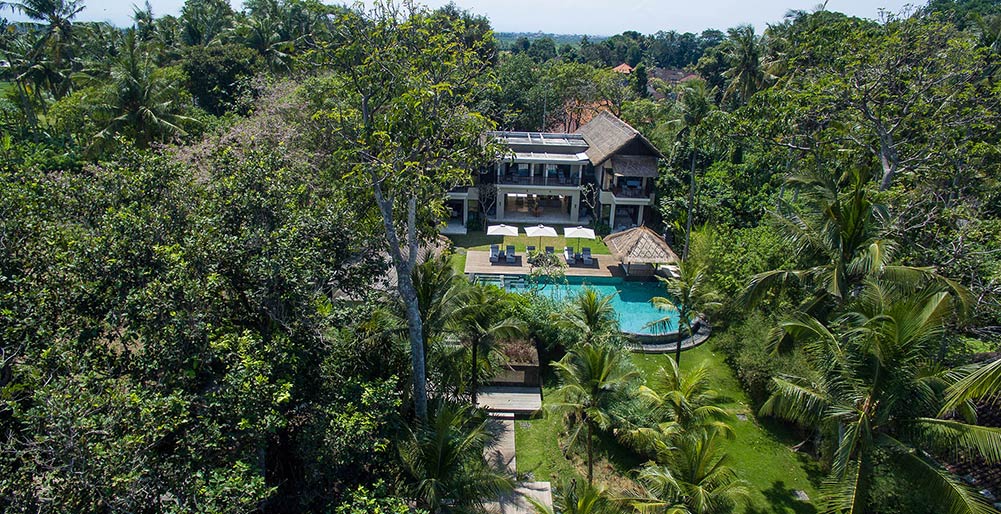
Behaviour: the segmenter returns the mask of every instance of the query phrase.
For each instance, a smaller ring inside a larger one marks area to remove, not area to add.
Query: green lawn
[[[590,247],[593,255],[606,255],[610,253],[607,247],[600,239],[592,240],[583,239],[579,240],[572,238],[568,240],[562,236],[552,237],[542,237],[540,242],[540,237],[530,237],[523,235],[512,237],[489,236],[482,232],[472,232],[465,235],[448,235],[457,248],[464,248],[468,250],[489,250],[491,244],[499,244],[503,247],[507,245],[515,245],[516,252],[524,252],[527,245],[533,245],[540,250],[547,246],[552,246],[558,250],[562,250],[565,246],[578,247]]]
[[[460,275],[464,273],[466,260],[467,256],[466,254],[466,250],[461,248],[456,248],[455,253],[451,255],[450,260],[451,265],[454,271]]]
[[[746,421],[734,421],[735,439],[727,448],[732,464],[749,484],[751,492],[749,504],[737,510],[746,514],[786,513],[799,514],[816,513],[813,505],[795,500],[794,490],[803,490],[811,499],[817,496],[816,484],[821,475],[816,463],[806,456],[790,449],[800,441],[781,425],[766,419],[758,420],[753,413],[747,397],[721,355],[713,353],[706,345],[682,353],[682,369],[688,369],[704,363],[710,368],[714,386],[724,397],[724,407],[735,415],[746,415]],[[559,448],[561,424],[555,419],[537,419],[516,422],[517,463],[519,475],[531,471],[536,479],[546,480],[576,472],[574,464],[564,458]],[[616,479],[616,475],[628,475],[628,471],[641,463],[613,441],[606,440],[600,453],[602,462],[596,470],[596,478],[613,487],[629,488],[630,480]],[[632,360],[645,377],[651,375],[671,357],[667,355],[632,354]],[[544,391],[544,403],[553,400],[545,394],[552,391],[547,387]]]

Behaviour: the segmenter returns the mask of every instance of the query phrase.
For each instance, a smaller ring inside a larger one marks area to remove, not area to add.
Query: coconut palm
[[[690,80],[680,84],[678,92],[678,100],[675,104],[675,108],[678,112],[676,122],[681,124],[681,129],[678,134],[678,140],[687,140],[691,154],[690,159],[690,182],[686,222],[685,239],[682,256],[683,260],[688,258],[692,224],[695,214],[694,210],[697,185],[696,168],[696,162],[698,154],[698,144],[703,135],[703,123],[716,108],[706,87],[706,83],[701,80]]]
[[[764,87],[768,78],[761,64],[764,49],[763,38],[756,35],[752,25],[742,25],[728,30],[728,38],[723,45],[726,61],[729,67],[723,74],[728,83],[723,96],[723,101],[735,99],[745,104],[752,95]]]
[[[469,284],[463,275],[455,271],[445,254],[434,256],[428,256],[422,263],[415,267],[412,274],[417,296],[418,310],[423,329],[424,350],[427,352],[432,342],[442,337],[445,333],[449,324],[454,320],[458,309],[462,305],[469,288]],[[405,317],[403,313],[405,307],[400,300],[398,305],[401,317]]]
[[[50,60],[45,52],[40,49],[44,42],[43,38],[35,31],[28,31],[15,35],[6,47],[2,49],[4,59],[10,63],[12,75],[14,79],[15,88],[21,108],[29,125],[34,128],[37,124],[36,106],[44,106],[45,100],[43,92],[53,74]]]
[[[563,481],[554,489],[555,493],[552,505],[548,505],[529,498],[536,511],[542,514],[615,514],[623,510],[612,499],[604,487],[579,482],[575,479]]]
[[[455,395],[461,392],[460,384],[451,379],[463,372],[464,350],[446,337],[450,334],[457,312],[469,290],[469,283],[462,274],[456,273],[445,255],[428,255],[422,263],[414,267],[412,274],[417,300],[418,314],[421,321],[423,346],[426,357],[424,373],[432,377],[428,380],[429,386],[435,388],[439,395]],[[401,336],[406,338],[405,303],[398,298],[393,310],[404,330]]]
[[[183,7],[179,18],[183,40],[185,44],[203,46],[218,43],[220,39],[233,25],[235,15],[229,3],[224,0],[186,0]]]
[[[401,458],[407,477],[405,481],[410,496],[415,499],[418,507],[435,514],[445,512],[481,512],[483,503],[497,498],[513,490],[513,478],[501,470],[493,469],[484,457],[484,448],[492,437],[487,427],[485,417],[469,407],[440,402],[432,402],[430,415],[426,421],[418,420],[416,426],[408,429],[399,447]]]
[[[667,420],[678,427],[684,434],[694,434],[704,431],[717,431],[726,435],[732,435],[733,431],[727,423],[732,417],[723,409],[717,405],[719,394],[711,388],[709,370],[704,364],[683,374],[675,361],[669,360],[667,367],[661,367],[652,378],[648,379],[648,385],[639,387],[639,396],[651,407],[656,418]]]
[[[774,217],[779,227],[793,245],[801,259],[814,264],[800,269],[781,269],[764,272],[753,277],[745,290],[744,299],[751,304],[758,301],[766,292],[793,284],[803,284],[811,295],[800,308],[824,320],[828,311],[849,301],[861,291],[861,285],[868,279],[880,279],[897,287],[916,288],[931,280],[950,290],[966,303],[967,295],[961,286],[936,274],[932,268],[915,267],[892,264],[897,245],[887,237],[889,216],[884,206],[874,202],[871,196],[871,175],[863,170],[851,169],[836,181],[825,175],[811,174],[794,175],[787,180],[799,193],[799,209],[786,206],[783,213]]]
[[[277,20],[271,17],[264,17],[250,16],[242,20],[235,29],[236,37],[245,45],[257,51],[271,71],[275,73],[286,72],[291,68],[291,52],[294,48],[295,42],[285,39],[281,33]]]
[[[634,506],[641,512],[665,512],[671,514],[718,514],[732,512],[737,503],[746,499],[748,492],[743,481],[739,480],[735,471],[728,463],[728,458],[721,448],[718,433],[701,431],[697,436],[680,439],[676,447],[666,454],[660,462],[646,465],[639,473],[638,477],[646,493],[645,497],[633,501]]]
[[[678,312],[679,324],[683,325],[690,341],[694,341],[694,330],[692,321],[696,314],[719,306],[718,295],[709,285],[707,275],[707,267],[703,260],[691,258],[680,262],[677,269],[677,275],[669,278],[658,277],[664,284],[669,296],[665,297],[655,297],[650,300],[659,309]],[[656,327],[669,327],[673,322],[673,317],[669,315],[661,319],[652,322],[647,326]],[[679,336],[676,346],[675,363],[680,366],[682,340]]]
[[[584,343],[573,348],[559,361],[552,364],[561,384],[552,396],[559,399],[550,405],[549,410],[562,416],[569,432],[569,445],[574,446],[584,441],[587,455],[587,476],[589,484],[593,483],[593,439],[595,430],[606,430],[611,427],[612,419],[611,409],[627,390],[630,383],[638,374],[632,367],[624,350],[609,344],[598,344]]]
[[[527,328],[523,322],[513,317],[504,317],[505,313],[510,311],[509,302],[502,292],[493,286],[478,284],[472,286],[463,299],[463,305],[458,308],[453,324],[454,328],[461,339],[471,346],[471,381],[470,388],[472,405],[476,405],[479,369],[484,365],[489,366],[489,357],[496,349],[498,341],[524,336]]]
[[[184,91],[179,77],[160,76],[151,55],[140,44],[132,28],[126,32],[120,54],[111,67],[111,80],[107,97],[99,106],[99,110],[108,118],[105,128],[96,135],[96,143],[106,142],[119,133],[126,133],[132,136],[140,146],[145,146],[154,141],[164,141],[187,134],[181,126],[185,123],[196,123],[196,120],[183,114],[189,107],[178,100],[184,98]]]
[[[606,341],[619,333],[618,316],[612,304],[613,295],[600,296],[595,289],[587,288],[579,294],[562,310],[554,314],[554,322],[569,331],[579,334],[578,341],[583,344],[596,344]]]
[[[1001,359],[997,359],[990,362],[976,364],[964,367],[960,371],[962,378],[950,386],[947,392],[947,398],[941,414],[945,414],[953,410],[964,407],[968,402],[976,400],[995,405],[1001,397]]]
[[[901,478],[918,477],[921,483],[914,485],[930,493],[929,498],[939,499],[941,512],[956,513],[995,512],[987,502],[937,463],[931,454],[947,455],[959,451],[984,458],[989,463],[1001,462],[1001,429],[973,425],[974,411],[962,408],[963,419],[942,418],[946,388],[959,370],[942,370],[934,361],[947,319],[954,314],[953,295],[935,288],[903,295],[870,280],[850,310],[830,323],[830,328],[816,318],[803,312],[780,326],[800,346],[815,366],[816,377],[785,377],[773,379],[774,392],[760,412],[820,429],[834,447],[830,476],[823,489],[824,500],[822,506],[823,512],[867,512],[875,463],[880,459],[881,467],[908,471],[894,475]]]
[[[13,2],[0,1],[0,10],[8,8],[44,25],[45,27],[38,50],[43,50],[50,56],[53,73],[58,75],[59,79],[51,81],[52,89],[50,91],[57,100],[69,92],[70,82],[67,64],[72,61],[72,51],[74,39],[73,20],[84,8],[83,0],[22,0]]]

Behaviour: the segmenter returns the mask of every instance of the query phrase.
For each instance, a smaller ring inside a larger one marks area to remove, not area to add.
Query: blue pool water
[[[647,282],[626,281],[616,277],[566,277],[566,283],[548,284],[541,285],[537,292],[558,300],[574,297],[587,288],[594,289],[601,296],[613,294],[612,304],[619,317],[620,328],[623,332],[655,335],[674,332],[678,330],[679,313],[675,310],[662,310],[654,307],[650,300],[654,297],[667,295],[663,284],[659,281]],[[659,320],[670,316],[670,322],[667,326],[645,327],[648,323]],[[516,286],[511,289],[518,290],[526,286]]]

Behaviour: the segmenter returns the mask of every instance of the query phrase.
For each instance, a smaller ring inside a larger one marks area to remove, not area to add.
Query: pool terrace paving
[[[489,261],[490,251],[484,251],[470,250],[466,252],[465,274],[472,274],[527,275],[531,272],[531,266],[527,261],[526,256],[522,253],[517,254],[516,262],[512,264],[504,262],[493,263]],[[614,277],[620,277],[624,275],[621,269],[619,261],[610,255],[591,255],[595,262],[590,266],[577,265],[568,267],[565,272],[567,276]]]

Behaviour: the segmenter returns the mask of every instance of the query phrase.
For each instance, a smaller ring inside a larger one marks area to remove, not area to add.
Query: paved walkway
[[[470,250],[466,254],[466,261],[464,270],[465,274],[492,274],[525,275],[531,273],[531,267],[528,263],[523,252],[518,254],[514,264],[508,264],[506,262],[490,263],[490,251]],[[620,264],[612,255],[591,255],[596,263],[590,267],[576,266],[568,267],[564,273],[568,276],[585,276],[600,277],[623,276]]]
[[[697,347],[706,341],[711,333],[711,328],[708,324],[703,322],[700,325],[698,330],[693,337],[681,340],[681,347],[682,351]],[[633,347],[633,352],[657,354],[658,353],[672,353],[676,351],[678,343],[674,342],[659,344],[641,344]]]
[[[489,463],[516,475],[515,414],[534,412],[541,409],[541,394],[538,388],[522,387],[485,387],[480,389],[478,396],[478,405],[491,411],[488,428],[494,436],[492,443],[485,448],[484,453]],[[536,514],[537,510],[529,499],[552,508],[552,494],[550,482],[524,482],[518,484],[513,492],[485,505],[489,512],[497,514]]]
[[[516,474],[515,430],[514,423],[514,414],[508,413],[492,413],[488,422],[488,429],[494,437],[493,441],[484,450],[486,460],[499,469],[504,469],[512,474]]]

